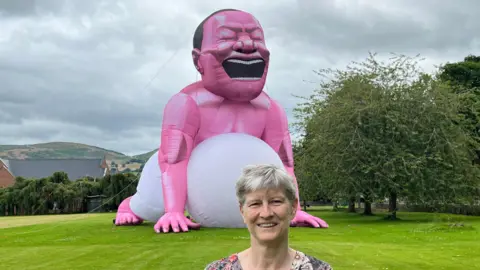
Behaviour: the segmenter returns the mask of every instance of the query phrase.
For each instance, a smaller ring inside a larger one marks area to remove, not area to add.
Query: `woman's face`
[[[290,225],[290,221],[294,218],[296,209],[296,204],[292,205],[285,195],[284,191],[281,189],[263,189],[245,195],[245,203],[240,208],[244,221],[248,228],[252,236],[261,242],[273,241],[281,238],[288,237],[288,230]]]

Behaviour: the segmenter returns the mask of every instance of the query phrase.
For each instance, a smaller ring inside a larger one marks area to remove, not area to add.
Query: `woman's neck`
[[[268,270],[273,269],[277,270],[282,269],[287,269],[289,270],[292,263],[292,258],[296,252],[289,248],[288,241],[279,244],[269,245],[264,245],[257,243],[252,243],[251,248],[247,249],[242,256],[246,265],[245,266],[246,270],[251,268],[256,269]]]

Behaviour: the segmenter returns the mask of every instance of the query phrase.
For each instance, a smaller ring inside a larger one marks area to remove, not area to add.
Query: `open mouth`
[[[248,60],[236,59],[228,59],[224,61],[222,65],[224,69],[230,78],[237,80],[257,80],[261,79],[264,73],[265,65],[265,61],[262,59],[254,59]]]
[[[258,227],[265,228],[271,228],[276,226],[278,224],[276,223],[263,223],[261,224],[257,224]]]

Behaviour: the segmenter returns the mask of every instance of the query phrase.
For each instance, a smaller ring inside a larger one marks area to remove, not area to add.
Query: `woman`
[[[245,168],[236,185],[236,193],[243,219],[251,235],[251,245],[248,249],[213,262],[206,266],[205,270],[218,270],[222,269],[241,270],[259,269],[266,270],[301,270],[305,269],[314,270],[333,270],[329,264],[289,247],[288,238],[290,223],[296,212],[298,201],[296,197],[296,192],[293,180],[284,170],[272,165],[252,165]]]

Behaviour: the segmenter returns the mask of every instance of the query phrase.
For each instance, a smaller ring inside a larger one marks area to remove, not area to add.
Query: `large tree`
[[[402,199],[412,203],[431,204],[454,202],[469,195],[476,184],[478,173],[472,165],[468,149],[465,145],[468,139],[462,129],[452,121],[457,115],[458,104],[456,96],[450,93],[448,87],[433,77],[420,72],[417,66],[417,59],[403,56],[395,56],[386,63],[378,61],[372,53],[364,62],[351,64],[346,70],[322,70],[319,74],[328,78],[296,111],[300,125],[309,136],[303,140],[308,141],[310,162],[317,170],[323,188],[328,189],[328,193],[333,196],[343,196],[347,200],[361,195],[365,200],[364,214],[371,214],[371,203],[377,200],[390,199],[391,218],[396,218],[397,200]]]
[[[295,169],[297,176],[302,181],[299,181],[299,193],[302,200],[303,206],[305,211],[307,211],[307,202],[316,200],[319,197],[324,197],[324,194],[322,192],[321,183],[318,178],[318,176],[315,172],[315,168],[311,166],[310,158],[309,158],[312,154],[308,153],[309,149],[304,147],[304,143],[303,141],[295,143],[293,147],[295,162]]]
[[[466,131],[470,136],[471,141],[468,143],[472,150],[476,152],[475,161],[480,164],[480,150],[478,146],[480,143],[480,56],[469,55],[462,61],[452,63],[448,63],[440,67],[439,78],[450,85],[453,92],[458,95],[460,102],[460,106],[458,112],[460,115],[458,122]]]

